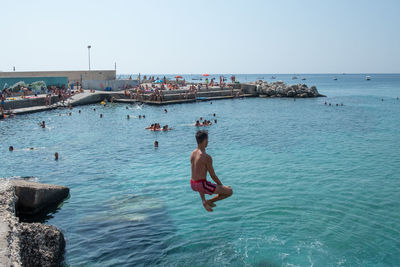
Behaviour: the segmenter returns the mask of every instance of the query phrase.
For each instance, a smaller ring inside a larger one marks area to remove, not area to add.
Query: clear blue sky
[[[111,0],[107,1],[83,0],[24,0],[1,0],[0,27],[0,71],[11,71],[14,65],[17,71],[42,70],[72,70],[88,68],[87,44],[91,44],[92,69],[113,69],[116,61],[118,73],[265,73],[331,73],[400,72],[400,1],[394,0],[369,1],[355,0],[306,0],[302,1],[234,0],[170,0]]]

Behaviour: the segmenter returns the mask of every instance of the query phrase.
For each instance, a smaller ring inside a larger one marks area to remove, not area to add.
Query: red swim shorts
[[[211,195],[213,194],[216,188],[216,184],[213,183],[208,181],[205,179],[200,180],[196,180],[196,181],[191,179],[191,187],[193,191],[197,191],[197,192]]]

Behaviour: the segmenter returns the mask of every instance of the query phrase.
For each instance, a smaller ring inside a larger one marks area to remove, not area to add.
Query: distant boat
[[[276,79],[276,77],[275,76],[271,76],[271,79]]]
[[[296,76],[294,76],[293,75],[292,80],[298,79],[298,77]]]
[[[365,78],[367,81],[371,80],[371,77],[370,76],[366,76]]]
[[[334,77],[333,80],[338,80],[338,78],[336,77]]]
[[[306,80],[306,78],[302,78],[301,80]]]

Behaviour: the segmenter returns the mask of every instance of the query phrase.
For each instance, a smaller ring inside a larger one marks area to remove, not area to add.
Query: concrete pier
[[[61,231],[53,226],[47,225],[40,223],[28,223],[20,222],[16,215],[20,213],[20,209],[24,206],[35,207],[34,211],[40,210],[46,206],[52,205],[55,203],[61,203],[68,194],[70,190],[66,187],[36,183],[23,180],[9,180],[0,178],[0,266],[10,267],[29,266],[60,266],[63,256],[65,245],[64,237]]]

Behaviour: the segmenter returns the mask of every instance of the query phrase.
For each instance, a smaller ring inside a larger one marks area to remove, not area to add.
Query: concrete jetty
[[[69,189],[66,187],[50,185],[21,180],[16,180],[0,179],[0,266],[10,267],[29,266],[59,266],[62,262],[65,245],[65,241],[62,232],[53,226],[40,223],[29,223],[19,222],[17,215],[26,206],[43,209],[44,207],[62,202],[69,193]]]
[[[290,97],[297,98],[320,97],[325,95],[320,94],[315,86],[308,88],[306,84],[287,85],[280,81],[272,83],[268,83],[264,81],[258,81],[253,83],[241,84],[231,84],[226,88],[213,87],[211,88],[203,88],[194,93],[188,89],[170,90],[163,90],[161,99],[155,100],[152,96],[153,92],[146,92],[137,96],[132,90],[133,97],[126,96],[124,91],[95,91],[85,90],[81,93],[75,94],[63,102],[53,97],[51,101],[59,101],[49,106],[44,105],[44,95],[38,98],[34,99],[15,100],[7,103],[7,109],[11,108],[16,115],[31,113],[56,109],[62,107],[75,106],[99,103],[104,100],[111,100],[118,103],[142,103],[152,105],[164,105],[177,104],[226,99],[233,99],[239,97]]]

